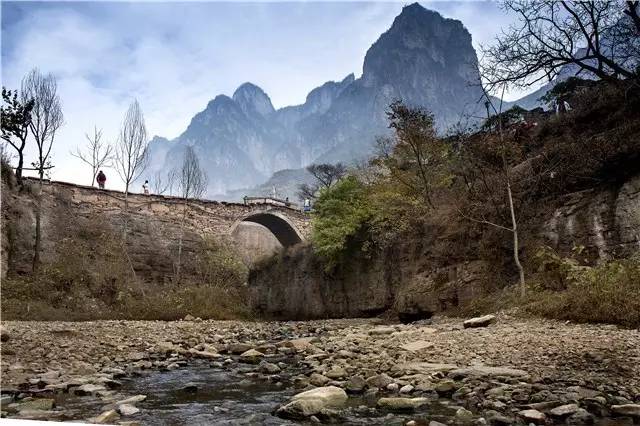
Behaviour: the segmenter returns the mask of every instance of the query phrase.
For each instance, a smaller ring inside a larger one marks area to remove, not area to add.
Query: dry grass
[[[613,261],[593,267],[582,267],[571,270],[566,278],[567,283],[566,290],[560,291],[544,290],[533,292],[524,307],[526,311],[534,314],[552,318],[582,322],[596,322],[613,323],[633,327],[640,326],[640,253],[630,258]]]
[[[133,271],[117,234],[106,225],[96,221],[77,228],[73,235],[58,242],[56,247],[57,257],[53,262],[44,265],[36,275],[11,275],[2,280],[2,319],[29,320],[152,319],[157,320],[173,320],[182,318],[188,314],[205,319],[229,319],[249,316],[245,293],[246,269],[238,259],[221,244],[213,240],[203,241],[200,250],[196,252],[188,266],[194,273],[179,283],[170,282],[163,284],[143,282]]]

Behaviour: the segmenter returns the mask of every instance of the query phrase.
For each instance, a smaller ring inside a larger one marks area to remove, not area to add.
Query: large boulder
[[[497,318],[493,315],[486,315],[484,316],[472,318],[463,322],[464,328],[472,328],[485,327],[495,322]]]
[[[335,386],[329,386],[312,389],[298,394],[292,397],[291,401],[279,408],[276,413],[279,417],[293,419],[303,419],[317,414],[326,409],[333,409],[343,407],[348,398],[345,391]]]

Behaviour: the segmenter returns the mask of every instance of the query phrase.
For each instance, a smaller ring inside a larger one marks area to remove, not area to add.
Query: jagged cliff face
[[[150,172],[171,168],[186,146],[193,146],[209,176],[209,195],[263,183],[272,173],[282,169],[297,169],[317,161],[349,161],[371,155],[376,137],[388,133],[385,110],[394,99],[401,99],[412,105],[426,107],[434,113],[438,126],[442,130],[478,110],[481,93],[476,54],[472,46],[470,34],[459,21],[444,18],[437,13],[426,9],[416,3],[404,8],[389,30],[380,37],[365,54],[362,78],[356,79],[352,73],[340,82],[328,82],[310,92],[304,104],[275,110],[267,94],[251,83],[242,84],[231,97],[220,95],[210,102],[205,110],[196,115],[185,132],[173,141],[155,137],[151,146],[152,158]]]

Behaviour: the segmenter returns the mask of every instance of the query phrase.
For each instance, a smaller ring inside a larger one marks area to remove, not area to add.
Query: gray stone
[[[434,389],[438,394],[443,395],[448,395],[452,394],[455,390],[456,386],[454,382],[450,380],[446,380],[440,382],[436,384]]]
[[[367,383],[362,376],[353,376],[346,382],[345,387],[346,391],[350,393],[362,393],[366,387]]]
[[[192,382],[189,382],[183,386],[182,391],[189,393],[197,393],[198,389],[198,385],[197,384]],[[123,404],[126,405],[128,404]]]
[[[453,364],[427,363],[429,362],[411,362],[409,363],[397,364],[391,367],[391,372],[399,374],[430,374],[440,372],[445,372],[453,370],[458,369],[458,366]]]
[[[102,413],[98,416],[92,419],[92,422],[98,424],[109,424],[118,419],[120,417],[119,416],[116,410],[109,410]]]
[[[321,387],[327,384],[330,380],[329,378],[323,375],[316,373],[312,373],[310,377],[309,376],[309,380],[312,385]]]
[[[369,330],[368,334],[372,336],[377,336],[388,335],[396,331],[393,327],[383,326],[379,326]]]
[[[380,408],[399,411],[408,410],[413,410],[421,406],[428,404],[429,399],[425,398],[410,398],[398,397],[396,398],[380,398],[377,403],[377,406]]]
[[[334,386],[328,386],[310,390],[294,395],[290,402],[279,408],[276,413],[279,417],[297,419],[306,418],[319,413],[325,409],[334,408],[342,408],[348,399],[347,395],[344,390]]]
[[[243,362],[249,363],[253,363],[254,364],[260,362],[261,358],[263,358],[264,354],[254,349],[249,349],[241,354],[239,359]]]
[[[339,379],[344,377],[348,374],[344,368],[337,366],[336,366],[332,368],[332,369],[325,373],[325,376],[331,379]]]
[[[580,407],[576,404],[565,404],[567,405],[562,405],[554,408],[549,411],[549,414],[555,417],[566,417],[571,415],[577,412],[579,408]]]
[[[399,389],[399,392],[402,394],[406,394],[411,393],[414,389],[414,387],[412,385],[408,384],[403,386]]]
[[[275,374],[280,372],[281,368],[277,365],[266,361],[262,361],[259,366],[259,370],[264,373],[271,374]]]
[[[13,396],[9,395],[4,395],[0,397],[0,407],[4,407],[3,408],[7,405],[13,402]]]
[[[101,385],[96,385],[88,383],[73,389],[72,392],[73,394],[81,396],[90,395],[95,395],[99,392],[106,390],[106,387]]]
[[[116,402],[115,404],[116,406],[120,405],[129,404],[134,404],[140,402],[141,402],[147,399],[146,395],[139,394],[141,395],[136,395]]]
[[[586,410],[580,407],[575,413],[570,416],[565,420],[568,425],[583,425],[594,424],[595,420],[594,416]]]
[[[612,405],[611,410],[614,414],[624,416],[628,416],[636,418],[640,418],[640,404],[623,404],[621,405]]]
[[[386,374],[382,373],[383,374],[376,375],[369,378],[366,381],[369,386],[375,388],[386,388],[389,384],[394,383],[394,379]]]
[[[470,328],[485,327],[491,324],[496,321],[496,317],[493,315],[486,315],[484,316],[472,318],[463,322],[463,328]]]
[[[117,411],[123,416],[131,416],[139,413],[140,409],[132,405],[128,404],[122,404],[117,407]]]
[[[473,420],[473,413],[468,410],[464,408],[460,408],[456,411],[455,418],[457,423],[464,424],[468,424],[472,422]]]
[[[504,367],[474,366],[470,367],[452,370],[447,374],[451,377],[492,377],[501,376],[525,379],[529,377],[529,375],[526,371]]]
[[[21,410],[16,416],[21,419],[33,420],[48,421],[61,420],[65,413],[62,411],[38,410]]]
[[[226,349],[227,352],[238,355],[243,353],[251,349],[252,347],[251,345],[243,343],[232,343],[234,344],[229,344]]]
[[[531,409],[523,410],[517,413],[519,416],[526,421],[536,424],[545,424],[546,420],[545,414],[539,411]]]
[[[431,348],[434,344],[431,342],[426,341],[422,340],[417,340],[419,341],[415,341],[407,343],[401,346],[401,348],[407,351],[412,352],[416,352],[421,351],[425,349]]]

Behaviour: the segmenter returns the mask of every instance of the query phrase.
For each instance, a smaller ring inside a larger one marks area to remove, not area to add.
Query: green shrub
[[[367,223],[372,216],[372,210],[367,197],[367,187],[354,176],[348,176],[333,186],[322,190],[314,206],[314,215],[312,223],[312,240],[314,251],[322,258],[326,265],[326,269],[330,270],[339,264],[348,251],[349,244],[359,231],[366,227]]]

